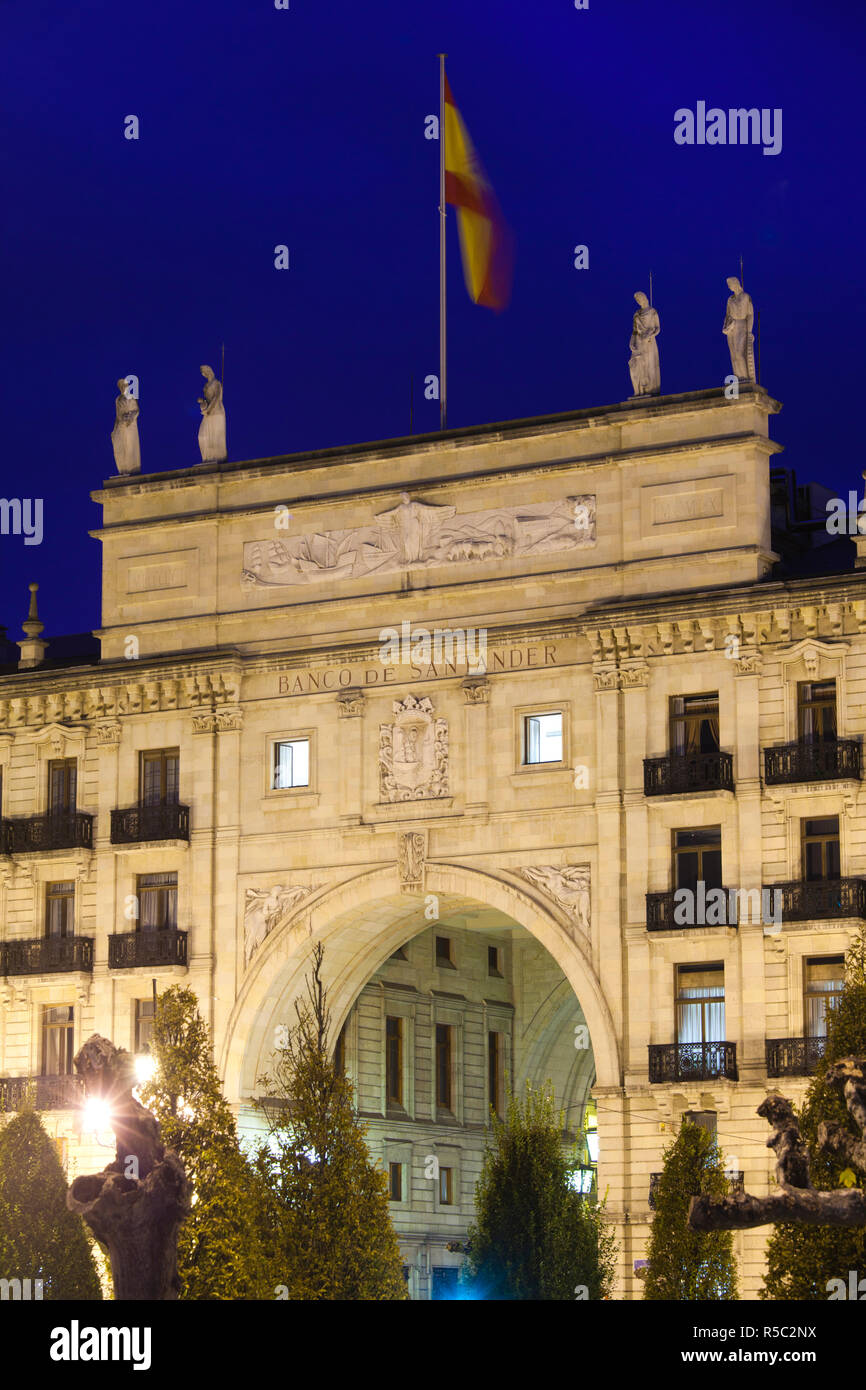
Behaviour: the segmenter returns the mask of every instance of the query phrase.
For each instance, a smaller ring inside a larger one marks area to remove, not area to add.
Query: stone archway
[[[621,1084],[619,1049],[612,1017],[586,949],[564,927],[555,913],[531,887],[519,886],[487,870],[470,869],[463,865],[427,861],[423,893],[402,891],[395,866],[364,872],[304,903],[287,923],[266,940],[254,958],[236,1000],[220,1050],[220,1068],[229,1100],[237,1102],[252,1096],[277,1023],[292,1015],[293,1001],[303,994],[313,946],[319,941],[326,947],[325,972],[335,1037],[363,985],[387,959],[425,924],[424,907],[428,895],[436,895],[441,914],[478,907],[495,908],[530,933],[558,964],[580,1004],[589,1028],[598,1086],[615,1087]]]

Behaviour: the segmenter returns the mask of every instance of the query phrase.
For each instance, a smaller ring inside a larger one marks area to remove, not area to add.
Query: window
[[[310,743],[309,739],[274,742],[272,789],[277,790],[309,786],[309,753]]]
[[[452,1036],[453,1030],[450,1025],[436,1024],[436,1099],[437,1107],[450,1111],[452,1107]]]
[[[42,1075],[49,1076],[71,1074],[73,1070],[73,1006],[44,1006],[42,1017]]]
[[[717,693],[689,696],[675,697],[670,700],[670,748],[673,753],[683,755],[719,752],[719,702]]]
[[[804,962],[804,1011],[805,1033],[807,1037],[826,1037],[828,1012],[836,1006],[844,987],[845,976],[844,957],[840,956],[808,959]]]
[[[386,1019],[386,1099],[389,1106],[397,1105],[402,1107],[403,1099],[403,1019],[389,1015]]]
[[[440,967],[449,967],[454,968],[451,939],[447,937],[437,936],[435,940],[436,961],[436,965]]]
[[[488,1101],[490,1106],[497,1115],[501,1114],[501,1097],[503,1069],[502,1064],[502,1034],[492,1031],[488,1031]]]
[[[150,1050],[153,1028],[155,1008],[153,997],[147,999],[135,1001],[135,1036],[134,1047],[136,1053],[142,1053]]]
[[[500,948],[495,946],[488,946],[488,976],[502,977],[502,971],[500,965]]]
[[[722,965],[679,965],[677,969],[677,1040],[680,1044],[724,1041],[725,1036],[724,974]]]
[[[707,891],[722,887],[721,827],[706,827],[699,830],[674,831],[674,885],[676,889],[684,888],[696,893],[697,882],[704,881]]]
[[[389,1200],[397,1202],[402,1201],[402,1164],[398,1162],[389,1162]]]
[[[431,1301],[452,1301],[458,1299],[459,1287],[459,1271],[457,1267],[443,1266],[432,1266],[432,1280]]]
[[[798,738],[805,741],[824,741],[835,740],[837,736],[836,711],[836,685],[835,680],[820,682],[799,682],[797,687],[798,705]]]
[[[137,891],[139,902],[139,930],[150,930],[177,929],[177,873],[169,873],[140,875],[137,879]]]
[[[74,931],[74,881],[59,881],[46,884],[46,908],[45,931],[47,937],[63,937],[72,936]]]
[[[803,874],[806,881],[817,881],[839,879],[841,870],[838,816],[818,819],[806,819],[801,822],[802,833]]]
[[[441,1205],[453,1205],[453,1169],[450,1167],[440,1167],[439,1174],[439,1201]]]
[[[334,1060],[335,1069],[339,1075],[345,1075],[346,1059],[346,1025],[344,1024],[339,1033],[335,1049]]]
[[[523,760],[524,764],[539,764],[561,762],[563,757],[562,712],[527,715],[524,721],[524,741]]]
[[[685,1111],[683,1115],[683,1121],[690,1122],[704,1129],[715,1142],[717,1138],[717,1112],[711,1111]]]
[[[392,953],[390,959],[396,961],[407,961],[408,959],[406,952],[405,947],[401,947]]]
[[[60,815],[75,812],[76,804],[77,765],[75,759],[60,759],[48,761],[48,814]]]
[[[177,804],[179,799],[179,750],[175,749],[143,751],[140,756],[140,801],[142,805]]]

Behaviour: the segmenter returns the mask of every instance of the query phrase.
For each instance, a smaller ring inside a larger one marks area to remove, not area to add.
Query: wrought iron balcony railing
[[[64,1109],[72,1109],[83,1103],[85,1096],[84,1081],[72,1074],[31,1077],[10,1077],[0,1078],[0,1112],[16,1112],[26,1103],[32,1103],[37,1111]]]
[[[175,803],[140,805],[125,809],[116,809],[111,811],[111,843],[116,844],[129,844],[171,839],[189,840],[189,807]]]
[[[815,1036],[766,1040],[766,1064],[768,1077],[799,1076],[807,1076],[813,1074],[819,1060],[825,1056],[827,1038]]]
[[[822,920],[826,918],[847,918],[866,919],[866,880],[858,878],[844,878],[812,881],[800,880],[764,886],[764,892],[775,895],[769,900],[776,911],[778,904],[777,894],[781,894],[781,913],[783,922]]]
[[[44,937],[16,940],[10,940],[0,943],[0,975],[12,976],[72,972],[92,972],[94,939],[90,937],[74,936],[48,936]]]
[[[0,852],[6,854],[76,848],[92,849],[93,827],[94,816],[81,812],[51,812],[45,814],[23,818],[5,819],[0,822]]]
[[[187,932],[174,929],[143,929],[136,932],[109,935],[109,967],[114,969],[131,968],[138,966],[187,965]]]
[[[731,754],[719,751],[707,753],[682,754],[672,753],[663,757],[644,760],[644,792],[646,796],[681,794],[714,790],[733,790],[733,762]]]
[[[677,904],[675,897],[677,893],[681,894],[686,890],[676,889],[646,894],[647,931],[668,930],[691,926],[738,925],[739,895],[724,887],[716,889],[704,883],[703,890],[693,893],[691,901],[681,899]],[[725,896],[724,907],[714,899],[708,903],[705,899],[715,891],[721,891]]]
[[[764,780],[767,785],[838,779],[861,779],[859,740],[849,739],[823,740],[805,740],[764,748]]]
[[[714,1042],[654,1045],[649,1045],[649,1082],[654,1083],[725,1078],[737,1081],[736,1043]]]
[[[731,1171],[725,1173],[730,1185],[731,1194],[745,1192],[744,1175],[742,1171]],[[648,1196],[648,1204],[651,1210],[656,1210],[656,1195],[662,1176],[662,1172],[652,1172],[650,1176],[650,1182]]]

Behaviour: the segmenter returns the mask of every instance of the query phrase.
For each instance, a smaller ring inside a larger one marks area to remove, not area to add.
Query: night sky
[[[424,116],[438,111],[438,50],[447,51],[451,90],[518,243],[512,304],[501,316],[471,304],[463,283],[453,211],[449,213],[449,425],[457,427],[613,403],[631,396],[627,365],[634,292],[654,276],[663,394],[720,386],[730,367],[722,326],[729,275],[740,272],[762,318],[762,383],[785,407],[770,426],[799,478],[862,491],[860,429],[864,353],[863,6],[857,1],[592,0],[583,12],[569,0],[439,0],[430,6],[402,0],[293,0],[287,12],[267,0],[149,0],[145,6],[0,0],[0,141],[3,355],[0,496],[44,498],[43,544],[0,535],[0,619],[18,639],[30,580],[38,580],[46,636],[98,627],[100,544],[86,535],[101,519],[88,494],[115,473],[110,441],[118,377],[138,375],[143,474],[196,465],[201,362],[218,369],[223,341],[229,458],[235,461],[408,434],[411,375],[416,434],[438,428],[438,404],[423,400],[422,379],[438,367],[438,144],[424,140]],[[760,147],[678,147],[673,138],[675,109],[707,106],[783,108],[783,151],[765,156]],[[573,247],[589,245],[589,270],[573,269]],[[274,269],[274,246],[289,245],[290,270]],[[140,140],[124,139],[126,115],[140,117]]]

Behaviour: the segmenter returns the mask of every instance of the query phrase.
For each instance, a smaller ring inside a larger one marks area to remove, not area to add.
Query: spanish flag
[[[502,216],[498,203],[456,106],[446,76],[445,81],[444,128],[445,202],[456,207],[459,233],[466,285],[472,302],[500,311],[505,308],[510,298],[514,256],[512,235]]]

